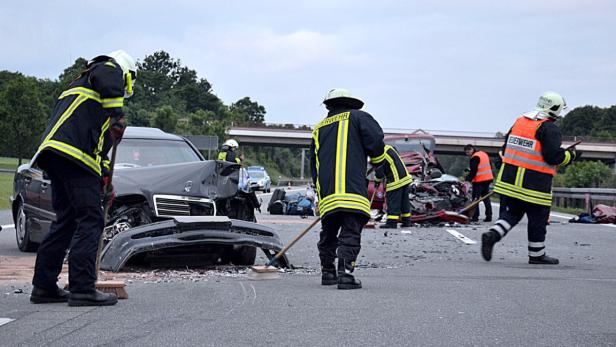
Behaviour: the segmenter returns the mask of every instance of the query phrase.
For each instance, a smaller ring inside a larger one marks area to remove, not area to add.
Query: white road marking
[[[401,229],[400,233],[403,234],[412,234],[412,231],[410,230],[405,229]]]
[[[1,227],[4,231],[4,229],[9,229],[14,228],[14,224],[9,224],[11,225],[1,225]]]
[[[475,241],[456,231],[457,230],[450,229],[446,229],[446,231],[464,243],[468,245],[472,245],[477,243],[477,241]]]
[[[0,326],[2,326],[3,325],[11,322],[15,320],[14,319],[6,318],[0,318]]]

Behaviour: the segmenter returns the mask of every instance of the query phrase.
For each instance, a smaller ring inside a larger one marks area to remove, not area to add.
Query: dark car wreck
[[[119,145],[113,181],[116,193],[103,234],[105,245],[101,260],[101,268],[105,270],[118,271],[127,264],[144,263],[151,265],[165,264],[187,266],[218,264],[253,265],[256,255],[256,248],[261,248],[269,259],[282,248],[282,243],[276,233],[270,228],[256,224],[254,210],[261,206],[255,194],[238,190],[240,166],[234,163],[205,160],[192,144],[182,137],[165,133],[158,129],[128,127],[123,140]],[[26,164],[19,167],[15,175],[12,205],[18,247],[23,251],[33,251],[42,240],[55,216],[51,207],[51,183],[39,168]],[[288,260],[284,256],[279,262],[279,266],[288,267]]]

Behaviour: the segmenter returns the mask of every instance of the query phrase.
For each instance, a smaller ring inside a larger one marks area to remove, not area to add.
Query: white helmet
[[[226,146],[230,148],[235,149],[239,147],[239,145],[237,141],[233,139],[227,139],[223,144],[223,146]]]
[[[360,109],[364,106],[364,102],[357,98],[352,96],[349,90],[342,88],[334,88],[329,91],[324,98],[323,103],[327,106],[332,106],[337,105],[348,106],[355,109]]]
[[[539,99],[536,106],[536,111],[538,111],[548,115],[548,118],[555,120],[559,118],[561,111],[567,108],[566,102],[562,96],[555,92],[550,91],[543,94]]]
[[[136,61],[128,53],[123,50],[118,50],[107,54],[107,56],[113,58],[120,66],[123,72],[125,83],[126,81],[125,92],[125,98],[132,96],[134,83],[136,79],[137,75],[137,70]]]

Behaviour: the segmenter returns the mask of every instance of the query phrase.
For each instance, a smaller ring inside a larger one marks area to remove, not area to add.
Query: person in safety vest
[[[38,249],[30,301],[34,303],[68,302],[69,306],[91,306],[114,305],[117,301],[115,294],[103,293],[95,289],[96,273],[95,265],[100,238],[104,225],[104,220],[101,196],[104,188],[109,196],[113,196],[113,188],[104,186],[109,180],[109,160],[107,156],[113,141],[120,142],[125,128],[123,109],[124,99],[132,95],[137,69],[135,61],[126,51],[119,50],[106,55],[97,56],[87,63],[84,70],[58,98],[38,150],[33,159],[52,181],[52,204],[56,217]],[[57,280],[62,268],[63,261],[69,248],[69,293],[57,287]]]
[[[472,199],[475,200],[481,198],[489,193],[490,185],[493,180],[493,176],[489,157],[486,152],[476,150],[473,145],[467,144],[464,149],[466,155],[470,157],[470,161],[469,166],[470,170],[465,180],[472,182]],[[484,200],[485,212],[485,217],[484,222],[492,222],[492,208],[490,199],[488,198]],[[479,218],[479,208],[476,208],[470,222],[477,222]]]
[[[393,229],[397,228],[397,223],[401,222],[403,228],[411,226],[411,218],[409,195],[410,189],[409,185],[413,181],[407,170],[405,165],[396,149],[389,145],[385,145],[385,161],[380,167],[376,169],[376,177],[379,179],[385,178],[386,184],[387,220],[385,224],[379,227],[385,229],[391,228]]]
[[[236,151],[239,146],[238,142],[233,139],[229,139],[224,142],[222,147],[218,155],[218,160],[225,161],[233,162],[241,165],[241,159],[237,156]]]
[[[379,124],[367,113],[360,110],[365,104],[345,89],[331,89],[323,101],[328,111],[326,118],[316,125],[312,133],[310,164],[313,182],[316,188],[318,201],[318,210],[322,219],[322,229],[318,246],[322,272],[322,285],[337,285],[338,289],[357,289],[362,287],[361,282],[352,275],[360,248],[362,230],[370,215],[370,203],[367,196],[367,182],[366,178],[367,156],[375,166],[381,164],[385,159],[383,137],[383,132]],[[338,267],[336,272],[335,263],[336,256],[338,260]]]
[[[567,165],[577,158],[575,148],[567,149],[561,148],[561,132],[554,122],[559,118],[562,110],[566,108],[565,100],[556,92],[547,92],[540,97],[535,110],[527,113],[517,119],[507,135],[503,150],[503,161],[497,177],[494,190],[502,196],[501,203],[505,205],[497,221],[482,237],[482,256],[487,261],[491,261],[494,244],[500,240],[526,215],[528,219],[528,248],[530,264],[558,264],[560,260],[546,255],[545,246],[546,225],[548,221],[552,199],[552,180],[559,166]]]

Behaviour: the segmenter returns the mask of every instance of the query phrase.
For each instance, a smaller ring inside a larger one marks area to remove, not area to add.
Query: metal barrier
[[[554,200],[554,204],[559,207],[570,208],[587,208],[589,203],[598,204],[596,203],[601,203],[609,205],[616,205],[616,189],[608,188],[566,188],[556,187],[552,189]]]

